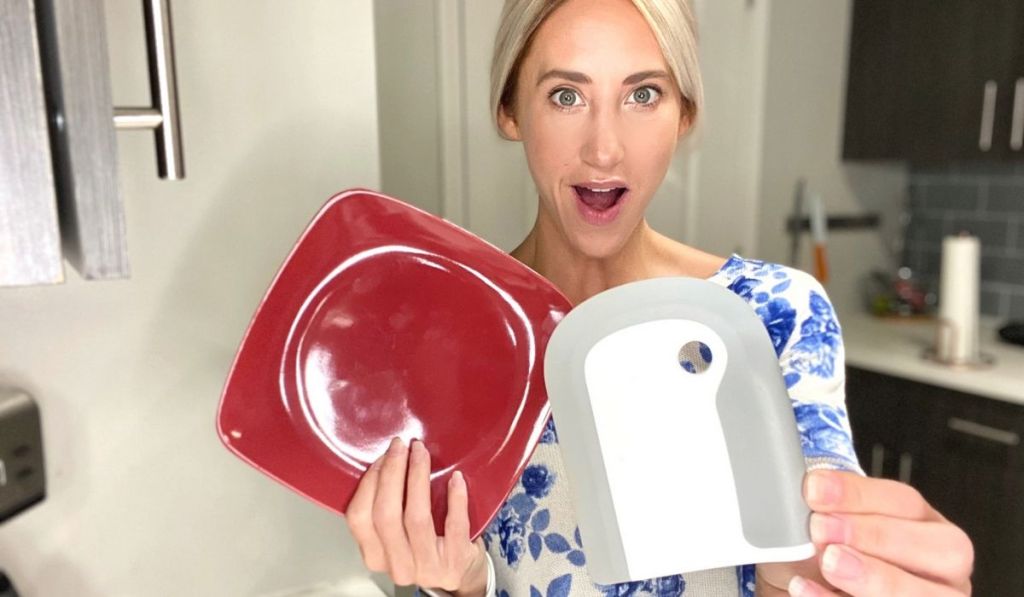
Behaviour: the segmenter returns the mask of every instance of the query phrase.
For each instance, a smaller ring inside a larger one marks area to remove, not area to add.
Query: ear
[[[682,138],[689,130],[691,126],[692,122],[692,118],[689,113],[684,113],[681,117],[679,121],[678,134],[678,138]]]
[[[518,124],[515,119],[514,114],[510,114],[507,110],[505,105],[500,105],[498,111],[498,115],[497,119],[499,128],[506,137],[517,142],[521,140],[519,128]]]

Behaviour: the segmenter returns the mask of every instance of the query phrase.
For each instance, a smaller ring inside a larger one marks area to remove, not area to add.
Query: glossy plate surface
[[[550,283],[508,255],[470,233],[439,218],[373,191],[351,190],[332,197],[313,220],[284,263],[259,306],[241,344],[223,392],[217,422],[219,437],[232,452],[263,472],[327,508],[343,514],[365,468],[385,451],[392,437],[422,440],[432,456],[431,482],[435,527],[442,533],[449,475],[461,469],[469,486],[471,536],[476,538],[503,502],[530,457],[549,415],[542,366],[547,339],[571,305]]]

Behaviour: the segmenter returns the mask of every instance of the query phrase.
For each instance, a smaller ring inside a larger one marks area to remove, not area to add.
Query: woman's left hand
[[[812,540],[817,549],[816,557],[800,562],[757,564],[757,595],[786,595],[813,597],[847,594],[857,597],[870,595],[943,596],[970,595],[974,557],[972,543],[966,534],[929,505],[915,488],[895,481],[865,477],[849,472],[819,470],[808,473],[804,483],[804,497],[812,512],[810,524]]]

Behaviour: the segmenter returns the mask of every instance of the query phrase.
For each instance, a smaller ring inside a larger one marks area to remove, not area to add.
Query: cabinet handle
[[[908,453],[902,453],[900,457],[898,480],[903,483],[910,484],[912,471],[913,459],[912,455]]]
[[[1017,446],[1020,442],[1020,438],[1017,433],[992,427],[968,420],[956,417],[952,417],[948,419],[948,425],[949,429],[975,437],[991,441],[1009,446]]]
[[[998,86],[995,81],[990,80],[985,83],[979,146],[980,150],[986,152],[991,149],[993,132],[993,126]]]
[[[873,445],[872,450],[871,468],[870,477],[881,478],[883,474],[885,451],[884,445],[877,443]]]
[[[1010,145],[1012,150],[1019,151],[1024,147],[1024,78],[1017,78],[1015,86]]]
[[[119,129],[155,129],[159,176],[164,179],[179,180],[184,178],[183,151],[181,140],[172,30],[170,14],[169,0],[143,0],[144,6],[151,92],[155,106],[140,108],[114,108],[114,126]]]

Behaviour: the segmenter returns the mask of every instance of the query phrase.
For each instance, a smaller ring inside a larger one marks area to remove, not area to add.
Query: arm
[[[792,293],[796,313],[792,334],[780,347],[780,363],[793,404],[808,471],[802,493],[812,511],[809,530],[818,553],[804,562],[761,564],[756,567],[756,590],[758,595],[780,595],[831,596],[843,591],[852,595],[970,595],[970,575],[973,564],[973,548],[965,533],[936,512],[914,488],[889,480],[867,478],[856,460],[845,405],[845,363],[840,327],[823,288],[813,278],[798,276],[803,289]]]

